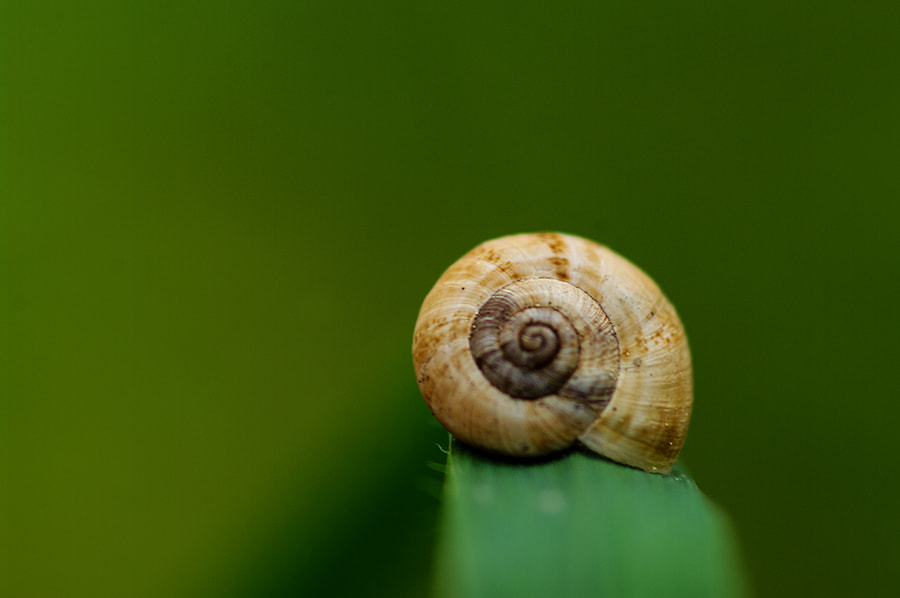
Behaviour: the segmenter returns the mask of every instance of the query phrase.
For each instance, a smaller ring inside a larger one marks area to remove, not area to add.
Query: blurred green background
[[[729,513],[737,528],[753,585],[759,596],[896,596],[892,570],[900,560],[895,430],[900,414],[896,377],[900,136],[899,4],[893,3],[327,2],[1,2],[0,17],[0,592],[5,596],[127,596],[421,595],[427,587],[441,479],[426,463],[442,461],[446,436],[419,399],[408,354],[418,306],[443,269],[477,243],[502,234],[547,229],[580,234],[612,246],[651,274],[678,308],[693,344],[696,386],[695,416],[683,457],[702,489]]]

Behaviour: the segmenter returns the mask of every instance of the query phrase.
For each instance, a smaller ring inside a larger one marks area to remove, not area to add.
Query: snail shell
[[[451,265],[427,296],[419,313],[413,340],[413,359],[419,388],[430,409],[445,428],[468,444],[511,456],[539,456],[559,451],[578,443],[610,459],[651,472],[669,473],[685,441],[692,405],[691,357],[684,331],[676,312],[654,282],[640,269],[607,248],[583,238],[555,233],[513,235],[485,242]]]

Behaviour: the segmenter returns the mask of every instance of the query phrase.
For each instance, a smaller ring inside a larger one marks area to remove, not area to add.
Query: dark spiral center
[[[531,370],[538,369],[550,363],[559,351],[560,341],[555,329],[544,322],[529,321],[519,328],[516,341],[506,343],[502,347],[503,354],[512,362],[521,367]]]
[[[528,297],[521,297],[508,290],[501,289],[484,304],[477,314],[470,339],[470,348],[477,364],[483,373],[495,387],[516,398],[533,399],[556,393],[566,382],[577,368],[579,359],[579,340],[577,332],[564,314],[553,306],[528,306]]]

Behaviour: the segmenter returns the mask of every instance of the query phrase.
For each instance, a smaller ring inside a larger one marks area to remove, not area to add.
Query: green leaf
[[[747,588],[729,521],[700,491],[685,470],[677,465],[671,475],[658,475],[623,466],[582,451],[572,451],[559,458],[527,463],[486,456],[451,438],[436,573],[436,595],[447,598],[470,597],[538,596],[605,597],[714,597],[747,596]]]

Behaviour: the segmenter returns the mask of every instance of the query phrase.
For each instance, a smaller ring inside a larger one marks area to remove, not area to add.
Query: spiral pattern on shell
[[[433,413],[448,430],[463,441],[488,450],[515,456],[536,456],[555,452],[579,443],[608,458],[652,472],[667,473],[676,460],[687,431],[692,401],[691,361],[686,338],[676,312],[652,280],[632,264],[605,247],[579,237],[553,233],[508,236],[481,244],[449,268],[425,299],[415,328],[413,356],[419,388]]]

